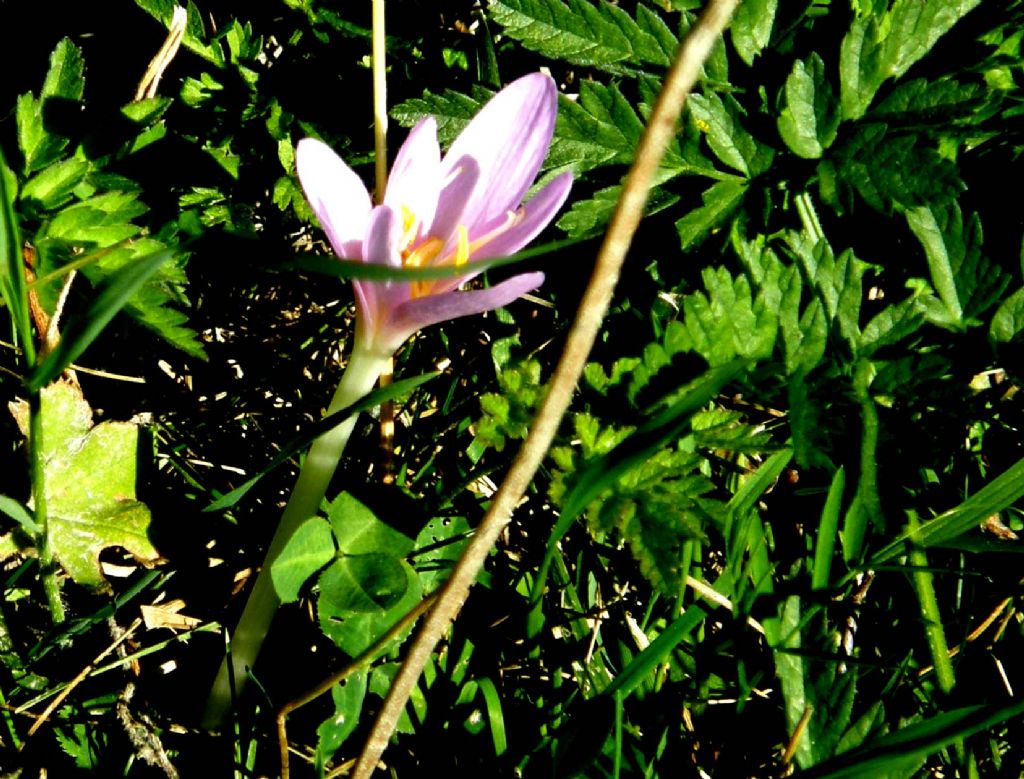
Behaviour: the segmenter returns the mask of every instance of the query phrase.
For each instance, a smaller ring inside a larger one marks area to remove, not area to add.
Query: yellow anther
[[[430,237],[425,240],[415,249],[403,256],[403,265],[406,267],[417,268],[424,267],[430,264],[440,252],[444,245],[441,239],[434,237]]]
[[[468,230],[465,226],[460,224],[457,229],[457,244],[454,262],[456,267],[464,265],[468,262],[470,255],[470,246],[468,234]]]
[[[414,212],[408,207],[402,204],[401,208],[402,222],[402,235],[400,239],[400,246],[403,250],[411,244],[415,239],[419,225],[419,221]]]

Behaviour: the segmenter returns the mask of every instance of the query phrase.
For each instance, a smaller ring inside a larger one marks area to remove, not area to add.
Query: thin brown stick
[[[410,626],[432,606],[438,594],[432,592],[403,616],[377,641],[343,668],[298,698],[284,705],[279,711],[276,718],[281,766],[281,779],[289,779],[290,775],[286,719],[291,713],[331,690],[335,685],[343,681],[355,671],[371,662],[404,630]]]
[[[609,305],[632,238],[639,225],[662,155],[676,132],[676,124],[686,98],[692,88],[711,49],[727,25],[738,0],[711,0],[677,51],[639,146],[567,341],[544,402],[531,428],[490,508],[441,591],[437,603],[427,617],[391,687],[354,770],[353,779],[368,779],[385,749],[411,693],[434,648],[460,610],[491,549],[536,473],[557,431]]]
[[[26,741],[43,725],[50,716],[70,694],[96,667],[104,658],[116,649],[135,632],[142,623],[142,619],[136,619],[116,640],[105,649],[90,663],[84,667],[74,679],[57,695],[37,718],[26,734]]]

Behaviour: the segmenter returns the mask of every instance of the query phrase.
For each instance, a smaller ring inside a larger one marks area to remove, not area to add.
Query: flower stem
[[[230,655],[222,664],[212,687],[203,719],[204,726],[213,729],[220,726],[231,707],[233,693],[239,692],[255,662],[280,600],[274,588],[270,573],[271,566],[300,524],[316,514],[354,427],[357,415],[352,415],[336,427],[318,438],[313,444],[304,461],[297,480],[268,549],[261,569],[231,640]],[[356,342],[349,363],[326,414],[335,413],[351,405],[370,392],[390,357],[365,348],[357,330]]]

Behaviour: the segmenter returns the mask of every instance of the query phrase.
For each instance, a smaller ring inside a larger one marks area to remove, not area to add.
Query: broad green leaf
[[[680,238],[681,246],[684,250],[702,241],[710,234],[723,226],[726,221],[741,204],[748,186],[743,182],[734,180],[719,181],[704,191],[702,195],[703,205],[693,210],[676,222],[676,227]]]
[[[776,672],[780,682],[788,733],[792,736],[796,734],[796,728],[808,707],[814,705],[814,696],[808,685],[806,660],[800,652],[802,644],[801,623],[801,606],[799,596],[793,595],[783,601],[779,618],[766,624],[766,633],[774,651]],[[812,733],[805,727],[796,744],[794,755],[795,761],[801,768],[815,764],[815,746]]]
[[[321,595],[318,599],[318,618],[322,630],[339,648],[351,657],[355,657],[371,646],[380,638],[402,617],[419,602],[422,596],[422,589],[416,573],[406,561],[389,558],[393,563],[397,563],[406,575],[404,594],[387,609],[374,607],[360,614],[344,607],[353,600],[360,602],[358,598],[352,598],[352,591],[338,591],[339,586],[347,586],[354,581],[348,573],[336,569],[333,565],[325,571],[320,580]],[[391,575],[397,570],[389,562],[388,570]],[[331,596],[337,591],[342,596],[337,599]],[[397,590],[397,580],[391,583]]]
[[[347,492],[343,492],[328,506],[327,513],[340,551],[346,555],[386,554],[397,558],[405,555],[413,549],[414,540],[378,519],[370,509]]]
[[[735,10],[730,25],[730,32],[733,45],[741,58],[747,65],[752,65],[754,60],[768,45],[777,11],[778,0],[743,0]]]
[[[711,92],[705,95],[692,94],[686,104],[695,126],[704,134],[710,148],[721,161],[749,178],[756,176],[768,169],[775,152],[769,147],[757,141],[740,123],[741,108],[730,96],[723,100],[717,93]]]
[[[417,536],[415,547],[417,551],[409,556],[410,561],[416,568],[421,584],[425,590],[432,591],[447,579],[452,567],[459,558],[471,535],[472,529],[465,517],[457,516],[432,517]]]
[[[1024,329],[1024,287],[1009,295],[1000,305],[992,319],[989,331],[990,338],[997,343],[1008,343],[1017,337]]]
[[[274,587],[282,603],[290,603],[296,601],[303,586],[309,578],[334,558],[336,551],[330,523],[320,517],[311,517],[299,526],[272,563],[271,574]]]
[[[571,237],[578,238],[593,235],[605,227],[615,210],[622,190],[620,184],[596,191],[591,199],[574,201],[569,210],[558,220],[557,225]],[[656,186],[650,191],[644,214],[652,215],[672,206],[680,200],[679,195],[667,193],[661,188]]]
[[[106,422],[93,426],[91,409],[78,388],[59,382],[41,389],[42,439],[40,453],[43,463],[48,536],[55,558],[78,584],[98,590],[110,590],[101,572],[99,556],[102,550],[113,546],[122,547],[145,565],[157,563],[159,555],[149,538],[150,513],[146,506],[135,499],[136,469],[138,432],[136,425],[124,422]],[[19,402],[12,409],[23,434],[29,434],[28,402]]]
[[[798,156],[809,159],[819,158],[835,139],[839,123],[839,115],[833,103],[831,87],[826,77],[823,62],[817,54],[813,54],[805,61],[797,61],[784,86],[785,105],[777,121],[780,134],[786,144]]]
[[[319,580],[320,602],[329,604],[328,608],[333,614],[348,613],[366,613],[381,612],[391,608],[403,598],[408,586],[403,560],[386,554],[371,553],[354,555],[341,555],[324,571]]]

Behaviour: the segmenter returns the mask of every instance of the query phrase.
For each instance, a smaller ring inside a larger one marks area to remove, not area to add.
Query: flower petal
[[[401,259],[398,247],[401,225],[394,212],[388,206],[378,206],[370,213],[363,247],[364,261],[401,268]],[[388,311],[408,297],[408,284],[354,279],[353,284],[359,314],[365,318],[368,332],[373,332],[380,318],[386,316]]]
[[[511,255],[518,251],[535,238],[552,220],[567,198],[574,178],[570,172],[558,176],[550,182],[526,203],[522,207],[524,214],[517,223],[488,242],[478,247],[473,254],[472,259],[484,259]],[[470,242],[476,237],[470,233]]]
[[[463,215],[472,199],[480,177],[480,170],[476,161],[471,158],[463,158],[459,166],[450,172],[438,198],[437,209],[428,233],[446,242],[452,239],[459,224],[464,224]]]
[[[475,159],[479,167],[478,185],[460,221],[471,229],[476,225],[490,222],[519,205],[524,195],[532,184],[547,154],[553,134],[557,109],[557,89],[551,77],[539,72],[522,77],[504,88],[481,109],[451,146],[442,164],[442,175],[446,175],[463,163],[463,158]]]
[[[305,138],[298,143],[296,150],[296,169],[307,199],[317,216],[336,254],[343,259],[361,259],[361,247],[372,205],[369,195],[360,179],[329,146],[315,139]]]
[[[440,170],[441,158],[436,131],[436,119],[428,117],[419,122],[412,130],[400,149],[390,172],[384,202],[400,215],[404,206],[420,221],[424,233],[434,220],[442,178]]]
[[[380,336],[386,344],[396,349],[409,337],[419,330],[430,325],[464,316],[482,313],[508,304],[524,294],[536,289],[543,283],[544,273],[532,272],[518,275],[487,289],[464,291],[455,291],[409,300],[396,308],[386,323],[382,323]]]

